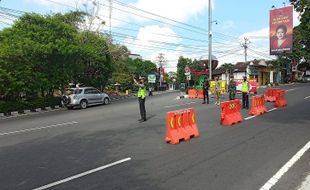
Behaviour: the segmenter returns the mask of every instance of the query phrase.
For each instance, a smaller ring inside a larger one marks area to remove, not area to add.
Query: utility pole
[[[208,38],[209,46],[208,50],[209,48],[208,54],[209,70],[209,80],[213,79],[212,78],[212,28],[211,30],[212,24],[212,15],[211,0],[208,0]]]
[[[111,29],[111,24],[112,10],[112,0],[109,0],[109,32],[110,38],[112,38]]]
[[[243,49],[244,47],[245,59],[245,64],[247,64],[247,52],[248,44],[250,43],[248,38],[244,37],[244,41],[245,40],[243,44],[242,45]],[[246,66],[246,71],[245,74],[247,78],[247,72],[248,66]]]
[[[158,57],[157,55],[157,60],[159,68],[160,80],[160,87],[162,86],[162,82],[164,79],[164,75],[163,77],[161,76],[162,72],[162,69],[166,62],[166,60],[163,53],[159,53]]]

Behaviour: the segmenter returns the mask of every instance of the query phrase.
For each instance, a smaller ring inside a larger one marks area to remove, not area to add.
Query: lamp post
[[[209,70],[209,80],[212,80],[212,27],[211,29],[212,25],[212,15],[211,0],[208,0],[208,35],[209,49],[208,54]]]

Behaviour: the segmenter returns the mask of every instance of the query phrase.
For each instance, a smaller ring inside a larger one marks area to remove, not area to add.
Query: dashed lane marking
[[[253,118],[257,116],[251,116],[246,118],[243,120],[248,120]]]
[[[297,89],[295,88],[286,90],[287,92],[292,91]]]
[[[308,96],[303,99],[307,99],[310,98],[310,96]]]
[[[75,179],[80,178],[87,175],[103,170],[116,165],[132,160],[131,159],[130,157],[123,159],[106,165],[96,168],[87,171],[64,179],[48,184],[34,189],[32,190],[44,190],[55,186],[58,185],[71,181]]]
[[[250,116],[246,118],[243,120],[248,120],[256,117],[257,116]],[[266,112],[270,112],[275,110],[279,108],[273,108],[269,110]]]
[[[10,135],[12,134],[23,133],[39,130],[51,128],[54,128],[64,126],[71,125],[79,123],[75,121],[70,121],[72,122],[69,122],[57,124],[47,126],[39,127],[32,128],[26,129],[15,131],[8,132],[2,133],[0,133],[0,136]]]
[[[279,109],[277,108],[273,108],[267,111],[268,112],[269,112]]]

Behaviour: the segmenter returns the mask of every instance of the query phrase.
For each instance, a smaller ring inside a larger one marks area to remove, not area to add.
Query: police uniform
[[[244,81],[242,84],[242,102],[243,108],[249,109],[249,95],[248,97],[249,89],[249,85],[248,81]]]
[[[228,89],[229,93],[229,98],[230,100],[234,100],[235,99],[236,91],[236,84],[232,79],[229,83]]]
[[[141,122],[146,121],[146,112],[145,105],[146,91],[146,87],[143,82],[138,83],[134,78],[134,81],[139,87],[138,93],[137,94],[139,102],[139,107],[141,119],[139,121]]]
[[[210,86],[208,81],[204,81],[203,86],[203,103],[204,105],[206,101],[205,100],[207,96],[207,104],[209,104],[209,95],[208,90],[209,92],[209,86]]]

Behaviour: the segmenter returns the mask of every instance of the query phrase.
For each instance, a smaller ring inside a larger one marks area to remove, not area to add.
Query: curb
[[[44,109],[40,108],[37,108],[33,110],[29,110],[15,111],[12,112],[8,115],[7,115],[4,113],[0,113],[0,120],[5,119],[17,117],[27,115],[37,114],[39,113],[50,112],[52,111],[61,109],[61,107],[59,106],[55,106],[55,108],[49,107],[45,107]]]

